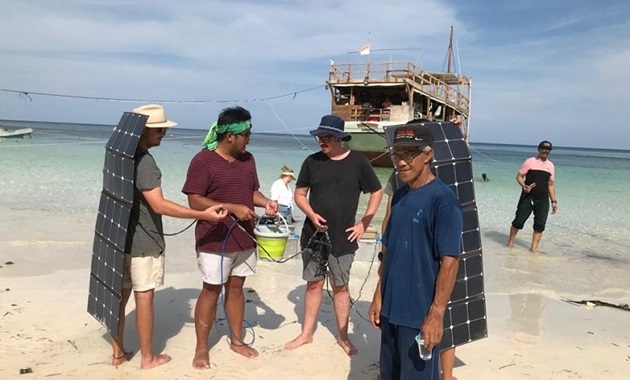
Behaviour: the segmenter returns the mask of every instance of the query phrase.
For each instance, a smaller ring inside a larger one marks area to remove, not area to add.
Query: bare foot
[[[230,347],[234,352],[239,353],[239,354],[248,358],[254,358],[258,356],[258,351],[253,348],[247,345],[241,344],[242,345],[232,344],[231,343]]]
[[[161,354],[157,355],[153,355],[150,360],[146,360],[142,359],[141,364],[141,369],[149,369],[168,363],[172,358],[168,355],[164,354]]]
[[[202,370],[205,369],[209,369],[210,367],[209,350],[206,348],[202,348],[200,349],[196,349],[192,364],[193,368]]]
[[[358,349],[351,343],[349,339],[345,338],[347,339],[338,339],[338,343],[347,355],[351,356],[356,354],[358,353]]]
[[[113,355],[111,365],[115,366],[116,368],[120,365],[130,360],[134,353],[130,352],[126,352],[119,356],[117,356]]]
[[[506,245],[507,247],[512,248],[514,244],[514,241],[512,240],[508,240],[508,241]]]
[[[285,344],[284,348],[287,350],[292,350],[301,346],[305,344],[309,344],[313,342],[313,338],[312,336],[308,337],[307,336],[299,335],[298,337],[293,340],[292,340]]]

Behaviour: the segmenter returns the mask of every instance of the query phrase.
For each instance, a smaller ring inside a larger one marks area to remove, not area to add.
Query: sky
[[[254,132],[305,134],[317,126],[321,117],[330,112],[330,92],[324,88],[330,59],[338,63],[366,60],[356,53],[369,39],[372,48],[371,61],[411,61],[430,71],[445,70],[450,25],[455,27],[456,70],[472,79],[471,142],[535,145],[545,138],[560,146],[620,149],[630,149],[629,98],[626,91],[630,81],[630,2],[619,0],[522,0],[518,1],[420,0],[357,1],[221,0],[152,1],[140,0],[29,0],[0,0],[0,119],[106,124],[116,124],[124,111],[161,99],[169,118],[186,128],[207,129],[224,107],[239,105],[252,111]],[[101,98],[127,99],[131,101],[108,101]],[[63,96],[35,95],[39,92]]]

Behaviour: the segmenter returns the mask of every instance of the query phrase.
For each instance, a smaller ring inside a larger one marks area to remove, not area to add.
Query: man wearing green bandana
[[[278,212],[278,204],[264,196],[259,190],[260,186],[253,155],[246,151],[252,128],[250,112],[241,107],[231,107],[223,110],[218,119],[211,127],[203,144],[204,148],[191,161],[183,191],[188,197],[190,208],[202,210],[216,204],[222,204],[230,215],[217,222],[198,221],[195,230],[197,261],[203,284],[195,309],[195,326],[197,342],[193,363],[193,368],[204,369],[210,367],[208,338],[215,316],[222,285],[225,285],[226,301],[225,308],[230,328],[230,345],[232,350],[248,358],[257,357],[258,351],[244,343],[242,334],[244,313],[243,285],[246,277],[255,272],[257,258],[255,248],[255,242],[252,238],[255,218],[255,206],[264,207],[267,214],[274,215]],[[235,218],[245,231],[234,225]]]

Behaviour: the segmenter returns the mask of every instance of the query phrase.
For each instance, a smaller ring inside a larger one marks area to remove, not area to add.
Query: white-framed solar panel
[[[445,314],[443,339],[440,345],[442,349],[467,343],[487,337],[487,319],[485,302],[483,265],[480,228],[475,198],[472,164],[472,155],[459,127],[449,122],[417,122],[385,127],[385,135],[389,146],[392,145],[395,129],[402,126],[417,125],[421,124],[431,131],[434,137],[434,160],[431,166],[432,172],[453,190],[462,207],[463,215],[463,227],[458,274]]]
[[[118,336],[118,327],[122,289],[122,284],[125,248],[129,219],[133,202],[135,170],[134,156],[140,136],[148,118],[144,115],[125,112],[118,123],[105,147],[105,157],[103,171],[103,189],[101,193],[98,212],[96,220],[90,272],[89,293],[87,311],[102,323],[112,335]]]

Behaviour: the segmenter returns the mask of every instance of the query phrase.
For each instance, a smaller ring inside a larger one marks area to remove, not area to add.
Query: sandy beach
[[[86,312],[86,306],[94,215],[87,213],[60,213],[14,209],[0,214],[0,225],[12,227],[0,230],[0,368],[3,378],[178,379],[212,378],[219,379],[377,379],[378,370],[379,335],[365,319],[377,277],[370,262],[355,262],[351,284],[351,296],[358,298],[361,286],[365,283],[351,316],[351,338],[360,351],[357,356],[347,357],[336,344],[334,315],[330,298],[325,297],[314,342],[294,351],[285,351],[282,346],[299,332],[304,284],[300,277],[300,263],[295,260],[282,264],[259,261],[258,273],[246,281],[246,318],[255,328],[255,346],[261,356],[250,361],[230,351],[224,335],[228,332],[225,322],[218,322],[211,334],[211,370],[192,370],[191,363],[195,339],[192,313],[200,285],[195,269],[192,231],[168,239],[166,285],[156,292],[155,349],[172,355],[173,361],[164,366],[147,371],[139,370],[139,354],[117,369],[109,365],[111,351],[106,330]],[[630,338],[628,312],[608,307],[589,307],[567,303],[536,282],[544,281],[536,273],[547,272],[556,265],[553,259],[528,253],[522,246],[509,250],[500,247],[493,235],[484,234],[487,307],[489,338],[458,347],[455,374],[460,379],[589,379],[624,378],[630,368]],[[138,351],[137,339],[132,328],[135,316],[131,300],[128,308],[127,349]],[[530,278],[521,291],[516,287],[505,288],[506,273],[514,280]],[[625,296],[626,289],[620,286],[617,295],[607,291],[608,300],[617,303],[616,298]],[[623,265],[610,269],[610,275],[622,277]],[[177,230],[185,222],[170,222],[168,230]],[[20,369],[32,369],[32,374],[20,375]]]

